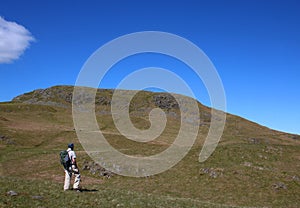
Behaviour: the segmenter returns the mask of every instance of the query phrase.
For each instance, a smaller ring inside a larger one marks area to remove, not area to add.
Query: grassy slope
[[[273,131],[235,116],[228,115],[225,131],[221,141],[213,155],[204,163],[198,163],[198,157],[208,126],[201,127],[199,136],[194,146],[187,156],[173,168],[161,174],[145,178],[130,178],[117,176],[107,179],[96,177],[86,171],[82,171],[82,184],[85,188],[99,190],[95,192],[85,192],[80,195],[74,192],[62,193],[63,172],[58,161],[58,152],[63,149],[68,141],[74,141],[79,157],[79,166],[86,160],[90,160],[81,147],[74,130],[70,109],[38,105],[15,103],[0,103],[0,135],[5,135],[7,139],[0,141],[0,207],[36,207],[40,206],[53,207],[75,205],[75,207],[86,207],[99,205],[105,207],[212,207],[221,204],[236,206],[300,207],[300,181],[299,142],[294,135]],[[142,145],[135,142],[130,142],[120,135],[114,127],[110,115],[103,115],[98,117],[100,127],[109,142],[114,146],[127,154],[141,154],[148,155],[158,153],[167,147],[161,144],[172,143],[172,137],[178,130],[178,121],[172,118],[169,119],[167,129],[160,138],[151,143]],[[141,128],[146,128],[150,124],[141,117],[133,116],[132,119],[135,125]],[[6,191],[13,190],[20,194],[15,197],[6,196]],[[38,200],[31,197],[35,195],[42,195],[43,199]],[[248,138],[255,138],[257,142],[253,142]],[[99,106],[100,110],[108,106]],[[285,184],[280,189],[279,184]],[[202,108],[203,112],[208,109]]]

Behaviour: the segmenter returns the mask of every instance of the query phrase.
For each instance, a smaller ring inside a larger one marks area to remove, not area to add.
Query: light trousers
[[[70,171],[65,170],[65,177],[64,186],[64,190],[68,190],[70,186],[70,182],[73,174],[75,178],[74,179],[73,189],[77,189],[79,188],[80,178],[80,174],[78,170],[78,172]]]

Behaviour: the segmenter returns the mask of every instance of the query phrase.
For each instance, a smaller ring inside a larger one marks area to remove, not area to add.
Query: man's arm
[[[76,166],[77,168],[76,158],[73,158],[72,160],[72,164]]]

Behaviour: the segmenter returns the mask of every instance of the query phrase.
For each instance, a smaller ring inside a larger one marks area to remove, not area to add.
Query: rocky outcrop
[[[43,89],[38,89],[28,93],[15,97],[12,101],[15,102],[19,102],[29,104],[36,104],[52,106],[61,107],[67,107],[72,103],[72,99],[73,87],[71,86],[56,86],[51,88]]]
[[[166,109],[168,110],[173,109],[177,109],[179,108],[178,104],[175,99],[171,94],[164,93],[162,94],[157,94],[153,96],[153,101],[156,106],[162,109]]]
[[[16,97],[11,101],[16,102],[31,104],[36,104],[52,106],[61,107],[70,107],[72,103],[74,86],[55,86],[50,88],[44,89],[40,89],[27,93],[21,95]],[[172,95],[168,93],[153,93],[144,91],[143,94],[136,93],[138,94],[135,96],[140,96],[144,97],[136,103],[134,98],[131,104],[131,108],[136,111],[141,111],[141,109],[147,109],[155,107],[158,107],[166,111],[177,110],[179,107],[178,103]],[[95,101],[95,105],[111,105],[112,96],[114,91],[109,89],[98,89],[96,94]],[[85,96],[84,94],[78,98],[82,97],[82,100],[87,99]],[[123,91],[126,93],[126,90]],[[93,98],[88,98],[89,99]]]
[[[83,165],[82,166],[82,170],[86,170],[90,172],[92,174],[97,176],[109,178],[113,176],[115,174],[110,171],[109,171],[102,167],[98,164],[92,161],[84,161]]]
[[[194,100],[195,99],[184,96],[167,93],[158,93],[146,91],[137,91],[130,103],[129,109],[130,115],[138,117],[148,115],[153,108],[161,108],[165,113],[167,117],[178,119],[182,116],[182,120],[187,123],[193,125],[199,125],[199,117],[192,115],[197,115],[199,112],[190,112],[189,107]],[[40,89],[18,96],[13,99],[13,102],[51,106],[66,108],[71,108],[72,104],[74,86],[56,86],[46,89]],[[75,103],[80,106],[87,102],[89,103],[95,100],[96,108],[96,113],[99,115],[111,115],[110,107],[114,90],[108,89],[98,89],[95,98],[92,97],[90,93],[86,93],[86,90],[94,90],[91,88],[83,88],[82,93],[77,94]],[[210,112],[207,112],[200,109],[201,125],[205,125],[210,121],[211,117]],[[122,95],[126,95],[127,92],[130,97],[132,95],[132,91],[122,90]],[[117,104],[125,107],[129,105],[125,99],[124,103],[119,103]],[[105,108],[101,108],[101,106],[106,106]]]

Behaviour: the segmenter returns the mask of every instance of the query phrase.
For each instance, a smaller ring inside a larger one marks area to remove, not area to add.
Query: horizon
[[[15,97],[27,92],[59,85],[70,85],[74,86],[80,71],[90,56],[100,47],[110,41],[127,34],[144,31],[161,31],[171,33],[183,37],[202,49],[214,65],[223,84],[226,96],[226,112],[246,119],[275,130],[296,134],[300,134],[299,124],[300,118],[300,99],[298,81],[300,74],[300,16],[299,12],[300,2],[291,0],[287,1],[210,1],[164,2],[154,1],[150,2],[130,1],[123,2],[113,1],[79,1],[71,3],[67,1],[49,1],[41,2],[32,0],[24,2],[3,0],[0,9],[0,61],[1,87],[0,102],[10,101]],[[151,54],[147,53],[127,57],[110,68],[98,87],[106,89],[114,89],[128,75],[139,69],[147,67],[158,67],[170,70],[188,83],[198,101],[206,106],[211,107],[210,97],[202,80],[194,74],[190,67],[175,58],[160,54]],[[170,81],[162,78],[161,82]],[[181,93],[179,88],[175,93]]]

